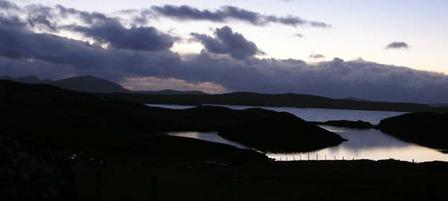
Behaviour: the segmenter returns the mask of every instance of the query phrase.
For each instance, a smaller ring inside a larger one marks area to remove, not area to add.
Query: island
[[[419,144],[425,146],[441,150],[442,151],[447,152],[448,148],[448,137],[447,133],[448,127],[448,113],[442,112],[423,112],[419,113],[410,113],[398,116],[385,119],[380,122],[379,127],[382,131],[401,139],[407,141]]]

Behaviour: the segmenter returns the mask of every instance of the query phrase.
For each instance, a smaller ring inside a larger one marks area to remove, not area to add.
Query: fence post
[[[96,165],[96,193],[95,191],[96,195],[96,199],[97,201],[101,201],[102,199],[102,180],[101,175],[102,177],[101,173],[102,165],[103,164],[99,163],[97,164]]]
[[[151,176],[151,189],[152,195],[151,193],[152,197],[151,196],[152,200],[153,201],[158,201],[159,197],[158,192],[158,181],[156,176]]]

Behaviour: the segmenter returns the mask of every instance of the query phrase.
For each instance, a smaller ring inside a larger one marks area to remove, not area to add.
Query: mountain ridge
[[[45,84],[55,86],[63,89],[75,91],[92,93],[106,99],[122,100],[153,104],[201,105],[204,104],[229,105],[253,106],[258,107],[285,107],[308,108],[344,109],[361,110],[388,111],[414,112],[435,110],[440,107],[425,104],[413,103],[402,103],[374,101],[351,98],[337,99],[314,95],[290,93],[276,94],[264,94],[253,92],[236,92],[220,94],[210,94],[200,91],[178,91],[169,89],[157,91],[132,91],[125,88],[119,84],[108,80],[91,76],[77,76],[55,81],[49,80],[42,80],[34,76],[26,76],[14,78],[7,76],[0,76],[0,79],[10,80],[30,84]]]

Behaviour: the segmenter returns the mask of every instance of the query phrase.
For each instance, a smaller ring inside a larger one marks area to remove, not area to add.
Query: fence
[[[358,158],[354,157],[338,156],[333,155],[331,156],[327,155],[311,154],[273,154],[275,155],[270,155],[269,157],[276,160],[277,161],[329,161],[331,160],[336,161],[357,160],[385,160],[389,159],[394,160],[398,160],[410,162],[415,163],[415,159],[406,160],[390,158],[378,159]]]

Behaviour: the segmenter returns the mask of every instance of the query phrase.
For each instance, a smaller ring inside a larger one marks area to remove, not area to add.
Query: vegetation
[[[248,162],[237,165],[229,165],[217,163],[160,163],[156,165],[138,162],[131,162],[125,163],[112,161],[104,164],[101,172],[102,180],[100,187],[102,200],[115,201],[165,200],[203,201],[216,200],[254,200],[267,201],[326,200],[343,201],[360,200],[373,201],[384,200],[388,201],[441,200],[446,200],[447,163],[435,162],[418,164],[394,161],[321,161],[277,162]],[[77,160],[74,166],[79,189],[78,200],[93,201],[98,201],[96,192],[97,184],[96,174],[97,170],[89,161]]]

